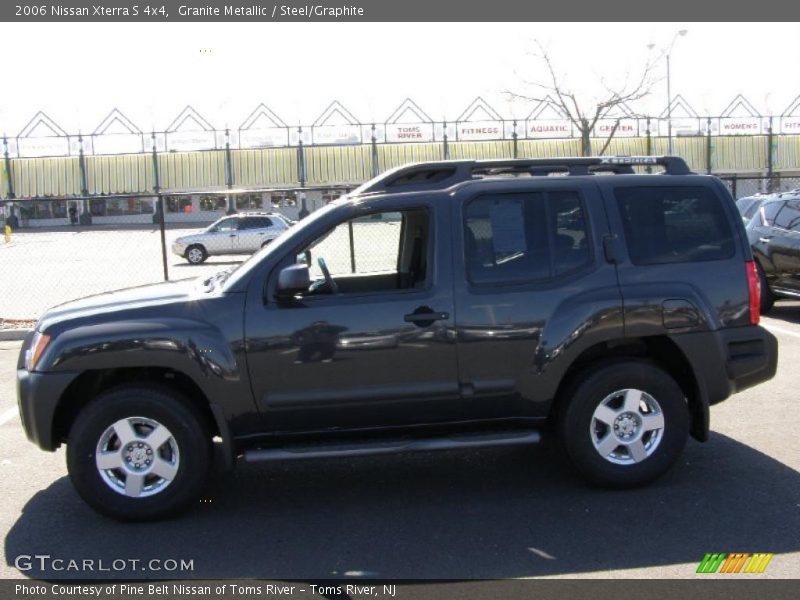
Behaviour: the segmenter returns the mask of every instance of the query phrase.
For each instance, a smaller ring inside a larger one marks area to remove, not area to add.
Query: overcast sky
[[[602,91],[601,76],[612,86],[620,85],[627,73],[636,74],[647,57],[649,43],[667,47],[678,29],[688,29],[687,36],[679,38],[672,52],[672,94],[682,94],[700,114],[718,115],[738,93],[744,94],[763,114],[780,114],[800,92],[800,24],[536,24],[324,24],[320,23],[192,24],[0,24],[0,30],[5,50],[0,91],[0,130],[14,136],[39,108],[69,132],[90,131],[116,106],[144,130],[163,130],[187,104],[191,104],[217,128],[238,127],[254,107],[262,101],[289,124],[311,124],[334,98],[341,101],[361,122],[384,121],[406,96],[414,99],[433,119],[456,118],[476,96],[482,96],[505,117],[526,117],[532,106],[510,102],[502,92],[507,89],[527,91],[521,80],[544,80],[543,67],[530,56],[535,38],[548,46],[559,71],[567,75],[572,86],[589,99]],[[666,84],[663,76],[650,97],[633,107],[644,113],[660,113],[666,105]],[[664,61],[657,68],[666,73]]]

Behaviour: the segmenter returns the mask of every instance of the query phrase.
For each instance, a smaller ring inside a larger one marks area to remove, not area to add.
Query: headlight
[[[49,336],[37,331],[33,337],[30,345],[25,354],[25,368],[29,371],[34,371],[37,364],[41,356],[51,339]]]

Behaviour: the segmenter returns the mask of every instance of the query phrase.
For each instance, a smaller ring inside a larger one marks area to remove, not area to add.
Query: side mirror
[[[310,275],[308,265],[296,264],[283,268],[279,274],[276,292],[277,297],[283,299],[287,299],[292,297],[299,293],[307,292],[310,286]]]

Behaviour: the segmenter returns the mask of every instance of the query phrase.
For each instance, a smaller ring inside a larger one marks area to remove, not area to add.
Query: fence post
[[[442,146],[443,158],[444,160],[448,160],[450,158],[449,151],[448,143],[447,128],[447,123],[445,120],[443,123],[443,148]]]
[[[298,143],[298,176],[301,189],[306,187],[306,170],[304,152],[304,148],[302,136],[302,126],[298,126],[298,131],[299,136]]]
[[[732,177],[732,194],[735,200],[738,199],[737,194],[737,176],[735,172]]]
[[[92,221],[88,197],[89,196],[88,183],[82,135],[79,133],[78,139],[79,143],[79,153],[78,157],[81,194],[84,198],[79,202],[82,209],[79,218],[80,225],[91,225]]]
[[[225,180],[225,184],[228,191],[226,195],[226,214],[233,212],[232,200],[232,196],[230,192],[233,186],[233,178],[232,159],[230,146],[229,129],[226,127],[225,134],[225,147],[224,160]]]
[[[711,120],[709,116],[707,119],[706,150],[706,171],[709,175],[712,173],[712,152],[711,129]]]
[[[649,116],[646,119],[646,141],[646,155],[651,157],[652,153],[652,143],[650,126],[651,124],[651,120]],[[652,167],[648,165],[644,170],[648,173],[652,173]]]
[[[773,142],[772,121],[772,117],[770,117],[768,126],[767,135],[767,172],[769,177],[771,178],[773,174]]]
[[[377,142],[376,133],[376,128],[374,122],[371,127],[371,160],[372,164],[371,173],[372,177],[377,177],[379,173],[378,156]]]
[[[164,199],[161,193],[159,167],[155,131],[152,134],[152,157],[153,179],[153,190],[157,197],[157,207],[156,214],[160,229],[160,235],[164,280],[169,282],[165,230],[165,214]]]
[[[6,174],[6,195],[8,199],[15,199],[14,184],[12,174],[12,169],[8,146],[7,138],[4,134],[3,140],[4,150],[4,166]]]
[[[350,249],[351,265],[351,273],[356,273],[356,265],[354,247],[354,234],[353,223],[351,219],[348,223],[349,245]]]
[[[513,132],[512,136],[513,142],[513,158],[516,159],[518,158],[518,143],[517,122],[516,118],[513,122]]]

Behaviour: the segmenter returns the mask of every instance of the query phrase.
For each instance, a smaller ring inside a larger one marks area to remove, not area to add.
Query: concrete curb
[[[19,341],[24,340],[24,338],[33,330],[28,328],[19,328],[15,329],[0,329],[0,341]]]

